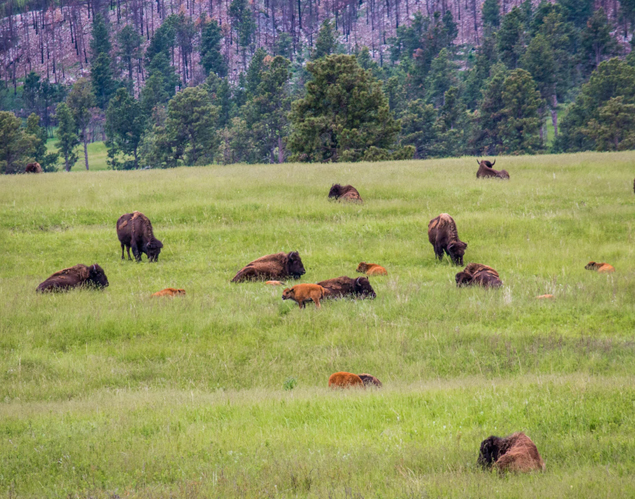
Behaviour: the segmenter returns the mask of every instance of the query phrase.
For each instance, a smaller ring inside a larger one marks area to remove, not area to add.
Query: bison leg
[[[300,309],[302,309],[306,306],[305,305],[304,301],[299,301],[298,304]]]
[[[136,261],[139,262],[141,261],[141,253],[138,248],[136,244],[133,242],[131,246],[133,255],[134,255]]]
[[[316,308],[321,308],[319,297],[318,299],[317,297],[312,300],[315,302]]]
[[[124,243],[121,243],[121,251],[122,249],[121,259],[124,260]]]
[[[127,248],[128,260],[132,260],[130,253],[130,246],[128,245],[125,247]],[[122,257],[123,259],[123,254]]]
[[[435,257],[439,259],[441,262],[443,259],[444,253],[444,249],[442,246],[435,244],[434,249],[435,253]]]
[[[232,280],[231,282],[240,282],[258,277],[255,269],[251,267],[246,267],[240,270]]]

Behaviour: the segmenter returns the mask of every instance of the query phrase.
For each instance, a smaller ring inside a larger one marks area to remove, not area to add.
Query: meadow
[[[334,165],[241,165],[124,172],[77,172],[0,177],[0,495],[6,497],[330,497],[334,498],[495,497],[633,497],[635,493],[635,230],[633,183],[635,152],[497,158],[496,167],[510,171],[511,181],[475,180],[475,158]],[[360,260],[386,266],[388,277],[370,277],[377,299],[326,301],[321,310],[281,301],[281,290],[258,283],[229,284],[238,269],[261,255],[297,249],[307,271],[300,282],[314,282],[342,275],[353,276]],[[457,289],[453,279],[459,268],[436,260],[427,238],[428,221],[444,211],[455,217],[461,239],[468,243],[465,262],[480,262],[498,269],[505,286],[500,290]],[[483,471],[476,465],[479,443],[489,435],[502,435],[524,430],[536,444],[546,464],[545,473],[501,475]],[[137,210],[147,214],[164,248],[157,263],[123,261],[114,225],[121,214]],[[54,271],[80,263],[100,263],[111,284],[104,291],[78,290],[60,294],[37,295],[34,288]],[[326,385],[330,373],[341,371],[373,373],[385,384],[381,390],[330,391]],[[327,193],[333,182],[355,184],[365,201],[361,206],[327,201]],[[186,288],[186,297],[153,300],[149,295],[168,286]],[[606,276],[583,269],[589,260],[610,262],[617,272]],[[554,300],[535,300],[544,293],[554,294]]]

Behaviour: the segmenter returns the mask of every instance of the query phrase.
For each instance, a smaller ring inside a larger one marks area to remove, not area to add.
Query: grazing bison
[[[444,252],[448,254],[455,265],[463,265],[463,258],[468,244],[459,240],[457,228],[453,219],[448,213],[443,213],[430,221],[428,228],[428,233],[429,241],[433,246],[436,257],[440,260],[443,260]]]
[[[478,462],[483,468],[490,468],[494,467],[501,471],[508,471],[527,472],[535,470],[545,470],[545,465],[533,441],[522,432],[518,432],[503,438],[491,436],[481,443]]]
[[[471,263],[466,266],[464,270],[456,274],[455,280],[458,287],[465,286],[475,285],[487,288],[497,288],[503,285],[498,272],[494,269],[486,265],[475,263]]]
[[[496,171],[493,167],[496,161],[492,162],[485,160],[481,161],[477,159],[477,163],[479,164],[479,168],[477,172],[477,178],[491,178],[510,179],[510,176],[506,170]]]
[[[299,279],[305,272],[299,253],[295,250],[287,254],[280,253],[264,256],[250,263],[238,272],[231,282],[242,282],[252,280],[279,280],[289,278]]]
[[[341,298],[347,296],[363,298],[375,298],[376,295],[367,277],[360,277],[355,279],[345,276],[340,277],[319,282],[317,284],[321,286],[325,289],[325,298]]]
[[[61,270],[53,274],[38,286],[36,291],[40,292],[57,291],[63,291],[77,287],[90,287],[101,288],[109,286],[108,280],[102,268],[97,263],[90,266],[79,264],[72,267]]]
[[[130,253],[131,248],[137,262],[140,262],[142,252],[146,254],[150,262],[156,262],[163,246],[162,242],[155,238],[150,220],[140,212],[136,211],[135,212],[122,215],[116,223],[117,234],[121,244],[122,254],[122,259],[124,259],[124,245],[127,249],[128,259],[131,260]]]
[[[585,267],[586,270],[593,270],[598,272],[599,273],[611,273],[615,272],[615,271],[614,267],[609,264],[605,263],[596,262],[590,261]]]
[[[381,388],[383,386],[380,380],[374,376],[373,376],[369,374],[360,374],[358,375],[364,384],[365,387],[369,386],[373,386],[377,388]]]
[[[292,300],[298,303],[300,309],[304,308],[307,302],[313,301],[317,308],[321,308],[320,299],[323,299],[325,295],[325,290],[322,286],[315,284],[297,284],[299,285],[284,289],[282,296],[282,300]]]
[[[168,288],[166,288],[162,290],[151,295],[153,297],[163,297],[165,296],[172,297],[180,295],[185,295],[186,293],[184,289]]]
[[[342,200],[363,203],[363,201],[359,193],[356,188],[351,185],[347,185],[343,186],[339,184],[333,184],[330,190],[328,197],[338,200]]]
[[[385,268],[377,264],[368,263],[364,262],[360,262],[356,270],[359,273],[363,273],[370,276],[377,275],[387,275],[387,272]]]
[[[40,164],[36,162],[34,162],[26,165],[25,173],[42,173],[43,171]]]
[[[365,388],[364,382],[362,380],[358,375],[352,373],[344,372],[338,372],[330,375],[328,382],[328,386],[333,389],[342,388],[349,388],[354,387]]]

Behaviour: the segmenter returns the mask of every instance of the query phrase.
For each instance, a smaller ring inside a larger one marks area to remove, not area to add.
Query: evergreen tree
[[[557,104],[557,100],[555,94],[557,70],[553,51],[550,45],[544,36],[540,33],[533,38],[521,60],[521,67],[525,69],[529,72],[536,83],[542,99],[547,104],[552,108],[553,113]]]
[[[482,20],[484,27],[490,31],[490,32],[496,30],[500,25],[500,4],[499,0],[485,0],[482,7]]]
[[[164,54],[169,63],[170,51],[175,47],[176,26],[178,22],[178,16],[174,14],[167,17],[159,27],[155,31],[146,50],[145,58],[147,66],[149,66],[158,54]]]
[[[146,121],[141,110],[141,105],[128,92],[125,88],[120,88],[111,101],[106,113],[106,128],[107,138],[106,145],[108,152],[108,165],[115,170],[139,168],[139,155],[138,151]],[[119,161],[119,155],[124,155],[124,162]],[[133,160],[125,160],[125,156],[132,156]]]
[[[118,46],[118,55],[121,61],[121,65],[128,73],[128,84],[130,89],[132,89],[133,73],[133,63],[141,57],[141,51],[140,51],[143,39],[137,32],[132,25],[125,25],[117,36]]]
[[[232,95],[232,89],[227,78],[220,79],[214,74],[210,74],[206,82],[210,93],[213,105],[218,108],[218,113],[217,125],[219,129],[223,129],[229,125],[234,113],[236,106],[236,102]]]
[[[27,118],[27,124],[25,133],[33,137],[33,154],[35,161],[39,163],[44,172],[52,172],[56,171],[56,164],[59,157],[59,153],[48,153],[46,145],[48,139],[48,135],[46,129],[40,126],[40,118],[37,114],[33,113]]]
[[[404,85],[398,76],[391,76],[383,87],[384,93],[387,97],[390,111],[396,116],[401,116],[408,102]]]
[[[242,48],[243,56],[243,64],[246,65],[246,50],[252,46],[254,35],[257,28],[253,12],[249,4],[248,0],[232,0],[229,10],[229,15],[231,19],[232,29],[238,34],[238,45]]]
[[[65,170],[69,173],[78,159],[76,152],[76,148],[79,144],[79,139],[77,133],[77,127],[74,121],[72,113],[66,103],[63,102],[57,105],[56,114],[58,125],[56,131],[56,135],[58,142],[57,146],[59,153],[64,159]]]
[[[291,36],[287,33],[283,32],[278,34],[274,43],[274,47],[273,51],[274,55],[278,55],[286,58],[292,60],[294,54],[293,45],[293,40]]]
[[[457,84],[457,73],[458,69],[455,63],[450,60],[448,50],[444,48],[432,62],[430,71],[426,82],[427,96],[427,101],[431,103],[437,108],[444,105],[444,97],[446,92],[453,86]]]
[[[227,64],[221,52],[221,41],[223,37],[222,32],[216,20],[213,19],[203,24],[201,36],[200,51],[200,64],[204,69],[207,76],[212,72],[221,77],[227,76]]]
[[[567,21],[571,22],[579,28],[583,28],[586,24],[588,19],[592,14],[594,9],[594,0],[558,0],[558,4],[562,7]]]
[[[582,133],[588,136],[596,145],[596,150],[601,151],[615,151],[626,150],[635,148],[635,104],[625,104],[623,95],[609,99],[606,104],[598,109],[598,115],[597,119],[593,118],[589,121],[588,126],[582,129]]]
[[[35,137],[27,134],[21,126],[21,120],[15,116],[12,112],[0,111],[0,173],[8,174],[23,173],[28,162],[33,159],[33,148]]]
[[[168,56],[165,52],[159,52],[153,59],[148,68],[148,77],[144,87],[141,91],[141,107],[147,118],[150,117],[154,108],[161,105],[166,105],[170,98],[174,96],[177,88],[180,85],[180,81],[169,61]]]
[[[354,56],[330,55],[308,64],[307,68],[313,78],[306,86],[306,96],[294,103],[291,118],[294,130],[289,140],[294,160],[306,162],[322,162],[357,161],[367,159],[380,153],[391,154],[400,128],[390,112],[386,98],[381,89],[381,85],[371,74],[358,66]]]
[[[482,45],[477,49],[476,61],[473,68],[468,71],[465,83],[465,89],[463,95],[464,102],[469,109],[475,109],[482,98],[482,90],[483,86],[490,76],[491,69],[498,61],[498,57],[495,36],[488,36],[483,39]]]
[[[466,108],[461,99],[458,87],[451,87],[445,93],[443,106],[440,108],[439,113],[434,125],[434,133],[436,136],[436,142],[433,147],[433,155],[440,157],[453,157],[460,156],[466,153],[466,143],[468,119]]]
[[[335,53],[337,49],[337,34],[332,25],[330,19],[326,19],[321,25],[311,58],[314,61],[321,58]]]
[[[414,146],[415,150],[415,159],[426,159],[433,156],[437,138],[435,125],[435,121],[437,116],[435,109],[431,104],[425,104],[423,100],[418,99],[408,103],[408,106],[401,119],[401,144]]]
[[[32,70],[25,78],[23,89],[23,98],[25,109],[28,113],[35,113],[40,114],[40,101],[41,85],[40,76]]]
[[[582,32],[581,41],[586,65],[589,69],[589,72],[596,68],[605,59],[618,55],[619,47],[616,40],[611,34],[612,28],[606,15],[603,9],[599,8],[589,19],[585,28]]]
[[[108,31],[103,18],[99,13],[93,18],[92,33],[92,38],[90,43],[91,51],[91,80],[97,106],[104,110],[117,87],[112,70],[112,62],[110,54],[111,49],[111,45]]]
[[[524,38],[523,13],[518,7],[514,7],[511,12],[504,17],[501,27],[498,33],[498,51],[501,61],[506,64],[509,69],[516,69],[521,56],[524,50]]]
[[[246,73],[246,84],[245,88],[248,98],[255,95],[258,87],[261,82],[261,75],[265,68],[265,58],[268,58],[266,51],[262,48],[258,48],[251,60]]]
[[[89,165],[87,149],[88,139],[88,128],[91,117],[91,109],[95,104],[95,100],[91,82],[81,77],[73,86],[67,98],[67,104],[72,114],[75,124],[79,130],[79,137],[83,144],[84,148],[85,164],[86,170],[89,170]]]
[[[475,115],[475,125],[472,129],[473,133],[470,143],[475,153],[478,154],[497,155],[502,149],[502,139],[500,136],[500,130],[504,116],[503,113],[504,104],[502,96],[505,80],[508,74],[506,67],[500,63],[491,68],[491,77],[485,82],[482,93],[483,97],[479,104],[478,109]]]

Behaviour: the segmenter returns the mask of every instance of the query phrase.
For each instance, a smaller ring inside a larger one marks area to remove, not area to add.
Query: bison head
[[[471,282],[472,278],[472,276],[468,273],[463,271],[456,274],[455,279],[457,286],[462,286],[467,285]]]
[[[491,162],[487,160],[482,160],[477,159],[477,163],[480,165],[483,165],[488,168],[493,168],[493,167],[495,164],[496,160],[493,161],[495,162]]]
[[[146,244],[146,253],[150,262],[156,262],[163,246],[162,242],[157,239],[153,239],[153,240]]]
[[[93,264],[95,265],[90,266],[89,271],[90,274],[88,278],[89,283],[98,288],[104,287],[108,287],[109,283],[104,271],[98,264]]]
[[[289,253],[288,252],[286,266],[288,276],[289,275],[296,279],[300,278],[300,277],[306,273],[305,269],[302,263],[299,253],[297,251],[293,251]]]
[[[283,290],[282,299],[283,300],[293,300],[295,296],[295,294],[293,288],[287,288]]]
[[[342,195],[342,191],[343,189],[341,185],[339,184],[333,184],[329,192],[328,198],[338,198]]]
[[[368,269],[368,264],[364,262],[360,262],[356,270],[356,272],[361,273],[366,273]]]
[[[490,436],[481,443],[478,460],[478,464],[485,468],[490,467],[499,459],[500,455],[500,444],[501,438],[494,436]]]
[[[372,298],[376,298],[376,294],[373,289],[367,277],[360,277],[355,280],[354,287],[355,293],[364,297]]]
[[[463,265],[463,258],[468,244],[461,241],[454,241],[447,246],[448,253],[449,253],[451,258],[456,265]]]

